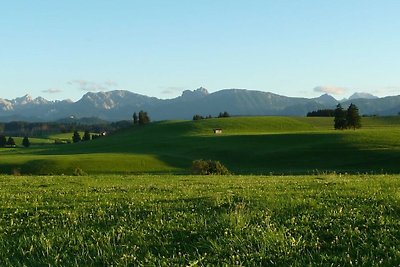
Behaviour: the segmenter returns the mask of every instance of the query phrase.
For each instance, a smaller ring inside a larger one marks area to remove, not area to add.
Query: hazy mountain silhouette
[[[183,119],[190,119],[196,114],[205,116],[209,115],[216,116],[221,112],[226,111],[233,116],[260,115],[305,116],[308,112],[319,109],[334,108],[339,101],[327,94],[314,98],[289,97],[262,91],[242,89],[225,89],[212,93],[201,87],[193,91],[185,90],[181,96],[171,99],[160,99],[122,90],[111,91],[107,92],[87,93],[79,100],[75,102],[69,100],[57,101],[49,101],[41,97],[33,99],[29,94],[12,100],[0,99],[0,121],[22,120],[31,121],[52,121],[73,116],[77,118],[86,117],[97,117],[104,120],[112,121],[132,119],[132,114],[141,110],[147,111],[152,120]],[[361,114],[372,115],[397,115],[400,111],[400,96],[390,96],[382,98],[378,98],[366,93],[356,93],[349,100],[345,100],[342,105],[345,107],[352,102],[358,106]]]

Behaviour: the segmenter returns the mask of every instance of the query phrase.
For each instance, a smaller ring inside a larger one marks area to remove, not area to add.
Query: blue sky
[[[122,89],[162,98],[170,98],[180,95],[183,90],[203,86],[211,92],[226,88],[243,88],[274,92],[282,95],[312,97],[329,91],[338,100],[355,92],[368,92],[380,96],[400,94],[400,1],[338,0],[330,1],[312,0],[199,0],[195,1],[183,0],[112,0],[59,1],[47,0],[26,1],[20,0],[1,0],[0,16],[0,98],[10,99],[27,94],[53,99],[78,99],[87,91],[103,91]]]

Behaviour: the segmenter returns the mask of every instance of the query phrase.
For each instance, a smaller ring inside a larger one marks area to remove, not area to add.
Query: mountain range
[[[305,116],[308,112],[320,109],[332,109],[340,102],[345,109],[350,103],[357,104],[362,115],[398,115],[400,111],[400,95],[380,98],[366,93],[356,93],[346,100],[338,100],[327,94],[314,98],[289,97],[262,91],[242,89],[225,89],[211,93],[202,87],[195,90],[184,90],[181,96],[171,99],[161,99],[138,94],[129,91],[119,90],[104,92],[88,92],[79,100],[75,102],[70,100],[54,101],[49,101],[41,97],[33,98],[28,95],[11,100],[0,98],[0,121],[4,122],[17,120],[30,121],[54,121],[63,118],[73,117],[77,118],[84,117],[95,117],[110,121],[131,120],[133,112],[147,111],[152,120],[183,119],[190,119],[196,114],[206,116],[210,115],[215,116],[224,111],[232,115],[242,116],[271,115],[294,116]]]

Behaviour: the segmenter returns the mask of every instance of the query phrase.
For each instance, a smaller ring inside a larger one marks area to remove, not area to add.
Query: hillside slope
[[[155,123],[142,127],[135,127],[101,139],[76,144],[56,146],[50,145],[27,149],[2,149],[0,169],[4,172],[18,170],[23,173],[72,173],[77,167],[89,173],[190,173],[191,162],[196,159],[210,159],[219,160],[235,173],[288,173],[307,173],[315,171],[360,172],[400,172],[399,162],[400,158],[400,117],[376,118],[363,118],[364,129],[353,131],[332,131],[332,118],[257,117],[243,117],[241,118],[226,118],[197,121],[167,121]],[[212,128],[222,128],[223,133],[219,135],[213,134]]]

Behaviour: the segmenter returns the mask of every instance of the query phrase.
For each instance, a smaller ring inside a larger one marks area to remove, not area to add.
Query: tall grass
[[[288,177],[264,176],[227,176],[223,177],[185,176],[115,176],[55,177],[0,177],[0,265],[5,266],[211,266],[303,266],[307,265],[336,266],[362,265],[367,266],[398,266],[400,262],[400,213],[399,176],[341,175],[323,175]]]

